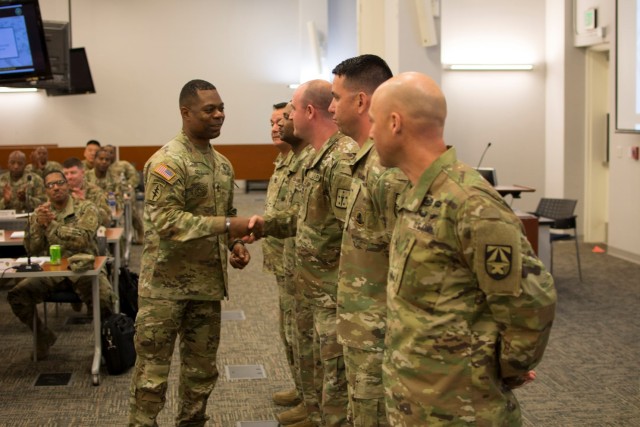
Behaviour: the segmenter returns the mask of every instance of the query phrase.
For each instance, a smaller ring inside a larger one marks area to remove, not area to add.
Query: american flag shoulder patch
[[[158,163],[153,170],[154,173],[169,183],[173,183],[173,182],[177,177],[177,173],[164,163]]]

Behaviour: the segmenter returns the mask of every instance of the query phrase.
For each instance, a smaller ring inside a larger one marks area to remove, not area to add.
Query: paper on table
[[[31,257],[31,263],[34,264],[38,264],[42,265],[43,264],[50,261],[50,257],[46,256],[41,256],[37,257]],[[17,259],[16,258],[16,263],[20,264],[29,262],[27,257],[21,257]]]
[[[11,234],[11,238],[17,238],[15,239],[21,238],[19,239],[24,239],[25,235],[25,232],[23,231],[13,231]]]

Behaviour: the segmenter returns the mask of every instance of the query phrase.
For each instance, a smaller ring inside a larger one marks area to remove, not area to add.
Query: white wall
[[[537,188],[537,193],[523,194],[521,200],[515,200],[512,206],[524,210],[534,210],[545,189],[545,33],[545,6],[538,0],[496,0],[479,2],[475,0],[447,0],[442,2],[442,64],[469,63],[534,63],[534,71],[502,71],[496,72],[444,71],[442,75],[442,88],[447,98],[449,114],[445,131],[445,141],[457,148],[459,158],[475,167],[489,141],[493,144],[483,160],[483,166],[495,167],[500,184],[518,184]]]
[[[34,94],[0,94],[0,145],[54,143],[64,146],[80,146],[90,139],[118,145],[159,145],[165,143],[179,131],[181,124],[177,104],[178,95],[182,85],[192,78],[202,78],[216,85],[225,103],[227,118],[221,136],[215,144],[270,143],[268,120],[273,103],[289,99],[293,91],[286,86],[299,80],[301,66],[299,45],[298,0],[215,0],[174,1],[76,0],[72,2],[73,46],[86,47],[97,94],[49,98],[43,92]],[[44,20],[68,20],[67,0],[40,1]]]

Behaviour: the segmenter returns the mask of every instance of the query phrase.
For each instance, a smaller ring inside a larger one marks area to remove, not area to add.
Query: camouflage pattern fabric
[[[365,350],[353,347],[344,346],[343,351],[349,392],[348,396],[349,400],[347,418],[350,424],[355,427],[385,427],[389,426],[386,415],[383,384],[382,379],[382,368],[383,352]]]
[[[27,198],[30,211],[44,202],[47,198],[44,192],[44,183],[40,175],[23,173],[22,177],[16,180],[11,179],[10,172],[6,171],[0,175],[0,191],[2,191],[7,184],[11,186],[12,194],[9,204],[5,202],[0,192],[0,209],[13,209],[18,213],[22,213],[26,212],[27,200],[18,200],[18,191],[25,191],[29,195]],[[31,183],[28,180],[28,176],[32,177]]]
[[[338,343],[335,330],[336,320],[336,312],[334,307],[313,306],[314,339],[314,357],[316,365],[316,378],[321,380],[318,384],[322,384],[321,393],[322,426],[335,427],[346,425],[348,400],[347,384],[342,346]]]
[[[100,224],[108,228],[111,224],[111,212],[107,200],[106,193],[101,188],[94,184],[85,181],[83,183],[82,188],[84,191],[84,199],[90,201],[98,208],[99,212]]]
[[[131,187],[131,189],[135,189],[139,184],[140,178],[138,172],[134,166],[129,162],[125,160],[116,160],[110,165],[109,169],[112,170],[113,175],[117,178],[121,185],[127,187]],[[123,180],[123,176],[124,178],[124,183]]]
[[[368,140],[361,149],[352,165],[352,186],[347,208],[345,231],[342,237],[338,289],[338,306],[337,329],[339,342],[344,345],[370,351],[383,351],[386,319],[386,288],[389,259],[389,244],[395,223],[397,212],[396,200],[399,194],[408,186],[408,180],[398,168],[388,169],[380,166],[379,157],[371,140]]]
[[[63,258],[68,258],[76,254],[83,253],[93,255],[98,255],[96,232],[98,228],[98,210],[93,203],[86,201],[79,201],[70,197],[66,206],[62,211],[56,211],[51,205],[51,209],[55,214],[55,219],[45,228],[33,221],[30,228],[31,238],[25,242],[25,246],[33,256],[48,256],[50,245],[56,244],[61,246],[61,254]],[[24,323],[31,328],[36,304],[42,302],[44,296],[52,291],[72,288],[84,303],[92,305],[92,277],[86,277],[53,278],[47,277],[37,278],[22,279],[9,293],[7,298],[16,316]],[[99,280],[100,303],[103,310],[111,311],[115,298],[105,272],[102,270]],[[42,328],[42,322],[37,318],[38,328]]]
[[[279,153],[274,163],[275,167],[267,188],[264,215],[267,216],[274,212],[280,211],[289,207],[283,202],[287,199],[288,185],[288,167],[294,156],[294,152],[290,152],[286,155]],[[284,273],[283,261],[284,241],[275,237],[267,236],[261,240],[263,253],[263,271],[269,273],[282,276]]]
[[[44,177],[48,172],[53,171],[62,171],[63,169],[62,165],[58,162],[54,161],[47,161],[43,169],[35,169],[32,163],[26,165],[24,172],[26,174],[32,173],[33,174],[37,174],[39,177],[44,179]]]
[[[303,294],[315,305],[336,308],[338,268],[345,215],[351,184],[351,175],[348,164],[353,159],[359,148],[355,141],[337,131],[322,147],[305,171],[303,203],[298,218],[296,241],[298,284]]]
[[[304,404],[310,419],[317,425],[321,425],[322,421],[322,417],[320,409],[320,404],[322,397],[322,374],[316,367],[316,362],[314,356],[314,322],[313,315],[315,306],[312,305],[307,301],[302,298],[295,300],[295,304],[292,312],[294,319],[294,357],[297,362],[296,368],[299,381],[299,390],[303,398]]]
[[[455,149],[451,148],[437,159],[422,175],[414,187],[402,195],[401,208],[391,244],[388,296],[388,316],[385,355],[383,366],[387,413],[390,424],[397,426],[434,425],[488,425],[513,426],[522,424],[519,405],[509,385],[522,383],[522,377],[539,363],[547,343],[554,315],[556,296],[552,278],[533,251],[524,234],[523,226],[505,202],[475,170],[457,161]]]
[[[164,407],[168,376],[176,338],[180,333],[180,349],[181,373],[180,398],[175,426],[204,426],[209,418],[206,414],[206,403],[216,383],[218,376],[215,357],[219,346],[221,322],[221,301],[204,301],[170,300],[140,297],[139,302],[140,307],[136,320],[135,344],[137,356],[133,377],[140,381],[131,383],[131,406],[137,409],[130,413],[129,426],[156,426],[155,416]]]
[[[217,380],[216,355],[220,331],[220,300],[227,296],[227,237],[225,227],[225,217],[237,216],[233,201],[234,172],[229,161],[210,146],[206,152],[199,151],[182,132],[148,159],[144,169],[145,185],[145,205],[144,216],[146,236],[143,249],[139,282],[139,312],[136,321],[137,332],[135,342],[138,357],[131,385],[130,425],[152,425],[164,402],[170,361],[176,334],[180,335],[181,363],[181,381],[179,389],[180,410],[175,424],[191,422],[195,425],[204,425],[207,399]]]
[[[106,173],[105,177],[99,178],[96,175],[95,169],[87,170],[85,173],[85,181],[99,187],[108,195],[108,193],[113,192],[116,199],[116,205],[118,210],[124,209],[124,204],[125,194],[127,190],[121,183],[119,178],[110,167]]]

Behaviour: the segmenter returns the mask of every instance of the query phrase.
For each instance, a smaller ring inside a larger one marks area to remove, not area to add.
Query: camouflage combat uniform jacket
[[[348,165],[359,149],[357,142],[336,131],[317,153],[305,170],[303,202],[298,218],[296,241],[296,254],[298,277],[297,282],[303,294],[312,304],[329,308],[336,307],[338,270],[343,227],[351,183],[350,171]]]
[[[108,168],[112,170],[114,175],[117,179],[121,186],[129,188],[134,189],[138,186],[139,182],[139,176],[138,172],[134,166],[130,162],[123,160],[117,160]]]
[[[290,152],[285,155],[279,153],[275,161],[275,168],[268,185],[265,203],[265,208],[264,215],[267,216],[271,214],[288,208],[288,205],[284,204],[287,197],[288,187],[288,168],[294,156],[293,152]],[[263,271],[279,276],[283,276],[284,272],[283,262],[284,240],[268,236],[262,240],[263,260]]]
[[[51,171],[62,171],[63,169],[62,165],[58,162],[54,161],[48,161],[42,169],[34,169],[33,163],[26,165],[24,173],[33,173],[39,176],[44,179],[44,176]]]
[[[142,255],[139,294],[144,297],[174,300],[188,299],[193,300],[221,300],[227,296],[227,235],[225,231],[225,217],[236,216],[236,210],[233,206],[234,173],[230,161],[212,148],[203,154],[189,141],[183,131],[171,141],[156,152],[147,162],[144,169],[145,191],[144,223],[145,233],[145,242]]]
[[[399,194],[409,185],[406,176],[397,168],[388,169],[380,165],[379,156],[371,140],[367,140],[358,153],[351,165],[352,175],[351,191],[346,212],[346,220],[341,249],[338,288],[337,323],[338,341],[343,345],[370,351],[382,352],[384,348],[384,338],[386,327],[386,289],[389,260],[389,244],[395,223],[397,214],[396,201]]]
[[[97,256],[98,252],[96,233],[99,226],[99,215],[97,207],[90,201],[82,201],[69,197],[67,204],[62,211],[56,211],[53,206],[49,207],[55,214],[55,219],[45,228],[35,221],[31,221],[30,239],[25,239],[25,245],[28,249],[30,254],[40,256],[45,256],[49,254],[49,246],[56,244],[61,246],[61,254],[64,259],[73,255],[81,253]],[[71,277],[72,281],[77,280]]]
[[[87,182],[97,186],[103,190],[107,196],[109,192],[113,192],[116,199],[116,205],[118,210],[124,209],[124,195],[127,189],[124,188],[119,178],[111,167],[109,167],[105,176],[106,177],[98,178],[96,174],[95,168],[90,170],[85,173],[85,179]]]
[[[455,149],[451,148],[437,159],[422,175],[416,185],[401,196],[401,208],[392,239],[388,288],[388,315],[385,357],[383,366],[387,413],[391,424],[401,426],[430,425],[470,425],[515,426],[521,423],[518,402],[507,384],[519,384],[518,379],[539,363],[547,343],[554,315],[556,296],[552,278],[535,254],[525,236],[522,224],[503,200],[473,169],[457,161]]]
[[[87,182],[85,179],[82,184],[82,188],[84,191],[84,199],[90,201],[95,204],[99,211],[100,224],[108,228],[111,224],[111,211],[108,205],[106,193],[101,188],[94,184]]]
[[[17,180],[12,179],[9,171],[0,174],[0,209],[12,209],[19,213],[26,212],[27,203],[18,199],[17,194],[21,189],[31,194],[28,198],[28,206],[30,211],[32,211],[41,204],[46,201],[46,196],[44,192],[44,183],[40,175],[23,173],[22,177]],[[4,188],[8,183],[11,187],[12,191],[12,196],[9,203],[5,203],[2,193]],[[28,175],[32,177],[31,183],[27,180]]]

